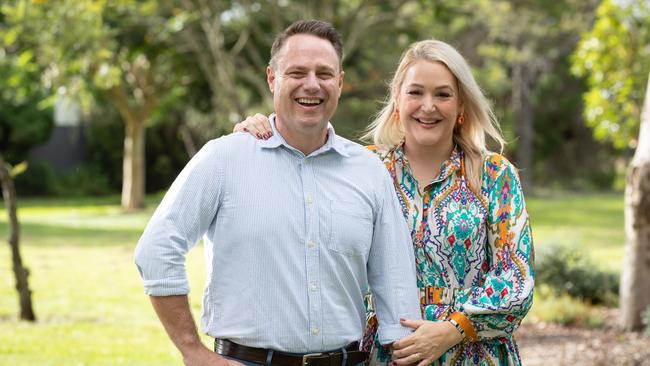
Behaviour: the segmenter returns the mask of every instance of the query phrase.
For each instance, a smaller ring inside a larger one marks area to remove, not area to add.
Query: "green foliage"
[[[182,118],[177,109],[172,109],[170,113],[160,116],[159,122],[147,129],[145,146],[147,159],[146,184],[146,191],[151,192],[166,190],[177,175],[187,162],[189,158],[179,139],[179,125],[177,121]],[[118,191],[122,181],[122,160],[123,154],[122,145],[124,138],[124,127],[116,122],[120,117],[113,108],[96,108],[91,117],[93,122],[86,127],[85,152],[85,163],[89,166],[95,167],[107,179],[111,192]]]
[[[56,192],[54,188],[56,184],[53,170],[47,163],[39,161],[28,161],[28,169],[22,174],[15,178],[15,184],[16,190],[19,196],[28,195],[54,195]]]
[[[593,128],[595,137],[608,142],[621,149],[635,147],[650,62],[650,4],[644,0],[617,1],[604,0],[597,11],[597,18],[592,29],[584,34],[573,57],[573,70],[576,74],[586,78],[590,89],[584,96],[584,116],[589,126]]]
[[[35,62],[33,50],[25,49],[26,45],[18,40],[19,29],[14,29],[7,27],[6,22],[0,11],[0,152],[10,164],[16,164],[26,159],[28,153],[33,147],[45,142],[50,135],[53,126],[52,109],[42,100],[46,99],[46,94],[39,81],[39,74],[41,70]]]
[[[557,295],[565,294],[593,304],[603,304],[611,306],[616,305],[619,285],[619,276],[615,273],[604,271],[594,264],[586,253],[581,252],[574,247],[566,246],[551,245],[544,248],[545,250],[539,252],[536,262],[536,283],[547,285],[554,290]]]
[[[110,185],[106,174],[95,166],[85,165],[62,171],[56,171],[45,162],[36,160],[29,162],[28,167],[25,172],[15,178],[15,184],[17,192],[22,196],[64,196],[68,197],[93,196],[104,195],[116,192],[116,189],[112,189]]]
[[[37,106],[39,99],[26,100],[21,103],[16,103],[15,100],[3,100],[0,93],[0,153],[3,154],[8,162],[15,164],[26,159],[30,150],[34,147],[45,142],[50,135],[53,127],[52,109],[42,109]],[[0,79],[0,87],[2,87],[2,82]]]
[[[605,322],[605,316],[602,311],[602,308],[594,306],[583,300],[578,299],[564,292],[559,292],[545,284],[536,285],[533,307],[525,321],[534,321],[539,320],[569,326],[582,326],[592,328],[601,328]]]

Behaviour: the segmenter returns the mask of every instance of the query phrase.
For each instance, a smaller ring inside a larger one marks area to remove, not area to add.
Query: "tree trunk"
[[[625,223],[626,239],[624,261],[621,278],[620,297],[621,319],[623,328],[629,330],[639,330],[643,327],[641,314],[650,307],[650,152],[650,73],[641,119],[641,124],[637,148],[629,168],[626,182],[625,197]]]
[[[515,128],[518,137],[515,160],[520,171],[520,176],[522,187],[526,191],[532,187],[533,144],[534,132],[533,125],[534,121],[530,98],[530,90],[528,80],[527,69],[525,65],[518,64],[513,67],[512,86],[512,100]]]
[[[19,246],[19,224],[17,216],[16,199],[15,189],[12,178],[8,170],[2,155],[0,155],[0,182],[5,205],[8,215],[10,228],[8,241],[11,248],[13,269],[16,281],[16,289],[19,295],[20,311],[20,319],[34,322],[36,319],[31,300],[31,292],[28,282],[29,270],[23,266]]]
[[[144,207],[145,181],[145,125],[144,120],[133,120],[125,119],[125,135],[124,146],[123,169],[122,197],[121,204],[123,209],[128,210],[140,209]]]
[[[190,159],[198,152],[198,149],[195,142],[190,129],[185,123],[179,127],[179,132],[184,145],[186,151]]]

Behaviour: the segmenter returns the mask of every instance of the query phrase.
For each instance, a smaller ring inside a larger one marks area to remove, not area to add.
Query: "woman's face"
[[[453,132],[456,121],[462,110],[456,78],[443,63],[418,60],[411,65],[407,70],[397,98],[397,108],[400,120],[405,132],[406,145],[415,150],[419,150],[434,147],[438,150],[442,148],[451,150],[453,143]]]

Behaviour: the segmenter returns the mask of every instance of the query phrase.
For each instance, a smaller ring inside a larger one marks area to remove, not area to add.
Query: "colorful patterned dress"
[[[530,226],[520,183],[515,168],[501,155],[490,153],[484,158],[481,194],[472,193],[464,176],[464,153],[457,147],[448,159],[442,164],[438,176],[426,187],[420,188],[412,174],[402,144],[392,149],[370,146],[383,161],[393,177],[397,194],[412,235],[417,269],[417,280],[421,295],[423,318],[433,321],[444,321],[450,317],[462,320],[470,328],[465,330],[466,340],[449,349],[432,365],[521,365],[518,348],[513,338],[513,333],[532,305],[534,280],[533,265],[534,253]],[[371,304],[369,302],[369,324],[364,345],[371,349],[370,363],[376,365],[390,365],[390,352],[374,341],[374,322]],[[468,331],[476,336],[475,341],[467,340]]]

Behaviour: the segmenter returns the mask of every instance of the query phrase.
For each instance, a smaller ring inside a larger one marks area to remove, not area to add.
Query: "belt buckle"
[[[307,354],[304,354],[302,357],[302,366],[308,366],[308,364],[309,358],[314,357],[322,356],[322,353],[311,353]]]

